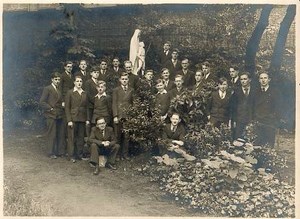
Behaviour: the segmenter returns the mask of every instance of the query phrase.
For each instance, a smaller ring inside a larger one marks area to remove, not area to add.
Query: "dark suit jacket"
[[[107,127],[107,125],[104,130],[104,135],[103,137],[103,132],[98,128],[97,127],[93,127],[91,130],[91,135],[90,133],[89,141],[98,145],[102,145],[102,141],[110,141],[110,146],[114,145],[116,144],[116,140],[113,129],[111,127]]]
[[[177,96],[177,95],[181,95],[183,92],[187,90],[187,89],[183,87],[179,92],[176,87],[175,88],[171,90],[168,92],[170,96],[170,98],[171,100]]]
[[[93,109],[94,107],[94,98],[97,94],[98,92],[97,88],[97,84],[91,79],[90,79],[88,80],[87,81],[85,86],[85,90],[87,94],[88,102],[88,108]]]
[[[247,123],[251,121],[253,118],[254,103],[255,95],[254,97],[255,91],[252,86],[248,95],[248,96],[245,95],[243,91],[241,86],[237,88],[236,88],[234,94],[233,92],[232,101],[232,108],[233,106],[232,113],[232,120],[235,122]]]
[[[44,111],[44,116],[47,118],[54,118],[52,119],[58,118],[62,118],[63,113],[62,102],[62,96],[60,90],[55,90],[55,88],[51,85],[47,86],[43,89],[43,92],[39,102],[41,104],[40,105]]]
[[[270,85],[270,86],[267,91],[263,92],[261,91],[260,87],[255,91],[254,108],[254,119],[262,123],[270,125],[277,125],[281,117],[281,110],[280,112],[281,107],[280,104],[282,103],[280,94],[275,88]]]
[[[186,87],[190,87],[194,85],[195,83],[195,73],[193,71],[189,70],[188,69],[186,74],[183,73],[183,70],[178,71],[176,74],[178,74],[183,75],[183,79],[184,81],[183,86]]]
[[[160,110],[160,115],[162,116],[166,115],[167,111],[168,112],[170,105],[170,97],[168,93],[162,94],[158,94],[160,93],[156,94],[155,104]]]
[[[75,93],[72,89],[67,92],[65,100],[65,109],[67,121],[68,122],[72,121],[73,122],[83,122],[87,121],[87,99],[87,95],[85,91],[80,95],[77,91]]]
[[[174,80],[176,72],[177,72],[182,68],[181,63],[180,59],[179,61],[178,59],[177,62],[175,66],[174,65],[172,62],[172,60],[167,60],[164,65],[163,67],[168,68],[168,69],[170,73],[170,79],[173,80]]]
[[[203,78],[204,82],[208,82],[212,81],[218,83],[218,77],[215,73],[211,72],[207,78],[208,79],[204,78],[204,80]]]
[[[176,87],[174,83],[174,81],[170,80],[169,81],[167,86],[165,86],[165,90],[168,91],[168,92]]]
[[[124,110],[122,109],[127,108],[133,103],[133,96],[134,90],[129,85],[127,91],[125,92],[121,86],[119,86],[113,90],[112,103],[113,118],[114,117],[118,117],[119,119],[124,118],[125,118]]]
[[[101,70],[99,74],[98,80],[101,80],[107,82],[113,78],[113,75],[111,71],[107,70],[106,71],[104,75],[103,73],[102,75]]]
[[[159,57],[159,61],[161,66],[164,66],[165,63],[172,58],[171,53],[172,55],[172,51],[170,50],[169,49],[167,56],[164,52],[164,50],[160,50]]]
[[[129,86],[132,87],[135,91],[139,85],[139,78],[138,76],[131,73],[130,75],[129,73]]]
[[[166,125],[163,130],[162,139],[168,141],[168,143],[171,143],[172,140],[179,140],[183,141],[186,133],[184,126],[182,124],[178,124],[177,128],[176,128],[175,132],[172,132],[171,129],[171,124],[166,124]]]
[[[61,74],[61,80],[59,86],[62,94],[63,102],[65,102],[65,97],[68,91],[74,87],[74,77],[71,72],[70,76],[67,75],[65,71],[64,73]]]
[[[208,102],[208,111],[210,116],[218,121],[224,122],[228,122],[231,118],[232,104],[232,99],[231,94],[228,90],[226,93],[226,95],[224,99],[221,99],[219,93],[219,91],[214,91],[213,93],[212,91],[211,97]]]
[[[95,120],[98,117],[103,117],[107,119],[111,119],[112,115],[112,99],[110,95],[105,96],[107,97],[102,97],[99,99],[98,97],[94,97],[94,106],[93,115],[89,115],[89,119],[90,118],[92,123],[96,123]],[[107,123],[110,121],[106,121]]]

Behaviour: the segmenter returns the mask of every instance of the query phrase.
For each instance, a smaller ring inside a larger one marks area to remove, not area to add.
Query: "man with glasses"
[[[51,159],[55,159],[59,156],[64,154],[65,151],[63,125],[62,115],[63,117],[62,98],[61,92],[58,88],[60,81],[61,77],[59,73],[53,73],[51,77],[51,84],[43,89],[43,92],[39,102],[40,102],[40,105],[44,111],[44,115],[46,119],[47,127],[47,147],[48,155]]]
[[[118,152],[120,147],[117,143],[114,133],[113,129],[110,127],[106,126],[106,122],[104,118],[103,117],[100,117],[96,118],[96,127],[92,127],[91,134],[89,140],[91,144],[90,152],[91,152],[90,164],[95,167],[95,169],[93,173],[94,175],[98,175],[100,171],[99,166],[99,155],[106,155],[108,156],[108,160],[106,164],[106,167],[110,169],[115,170],[117,169],[115,165],[116,156]]]

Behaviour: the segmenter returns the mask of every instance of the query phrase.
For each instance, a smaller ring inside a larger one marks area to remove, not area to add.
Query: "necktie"
[[[105,133],[104,134],[104,129],[102,132],[103,137]]]
[[[265,88],[262,88],[262,92],[265,92]]]
[[[124,86],[123,88],[126,93],[127,90],[127,86]]]
[[[221,92],[221,99],[224,99],[225,95],[225,92]]]
[[[176,131],[176,126],[173,126],[171,131],[174,132]]]
[[[249,92],[249,88],[244,88],[245,96],[248,96]]]

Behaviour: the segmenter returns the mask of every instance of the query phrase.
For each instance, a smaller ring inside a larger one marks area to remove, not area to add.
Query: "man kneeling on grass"
[[[96,127],[93,127],[91,131],[90,137],[91,149],[90,147],[91,152],[90,165],[95,166],[94,175],[98,175],[100,170],[99,167],[99,155],[104,155],[108,156],[108,161],[107,159],[106,167],[113,170],[116,170],[115,163],[115,159],[120,147],[116,142],[116,140],[113,129],[110,127],[106,127],[106,122],[104,118],[103,117],[100,117],[96,118]]]

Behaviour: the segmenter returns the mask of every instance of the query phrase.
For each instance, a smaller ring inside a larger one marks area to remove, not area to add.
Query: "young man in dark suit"
[[[156,88],[158,92],[157,93],[155,97],[155,102],[156,108],[157,106],[160,111],[161,119],[163,121],[167,118],[167,114],[169,109],[170,103],[170,97],[168,93],[167,92],[164,87],[164,83],[162,79],[158,79],[156,82]]]
[[[41,107],[44,111],[44,115],[46,119],[47,127],[47,146],[48,154],[50,158],[55,159],[59,156],[65,153],[64,134],[63,130],[64,130],[62,117],[64,112],[62,106],[62,96],[61,92],[58,88],[60,81],[61,77],[59,73],[53,73],[51,77],[51,84],[43,89],[43,92],[39,102]]]
[[[229,69],[230,80],[229,83],[229,87],[232,92],[233,93],[235,89],[236,89],[241,86],[241,83],[239,79],[239,68],[236,66],[231,66]]]
[[[242,138],[244,138],[243,134],[244,132],[245,127],[253,120],[254,100],[254,94],[255,90],[251,85],[251,81],[250,74],[247,72],[243,72],[241,73],[240,74],[240,80],[241,86],[237,87],[234,92],[232,98],[233,102],[232,107],[233,105],[232,123],[233,139]]]
[[[168,69],[167,68],[163,68],[161,71],[161,77],[164,83],[165,89],[167,91],[169,91],[175,88],[176,87],[174,83],[174,81],[170,80],[170,74]]]
[[[132,62],[127,60],[127,61],[124,62],[124,64],[125,72],[127,73],[129,80],[128,85],[134,89],[134,91],[138,88],[139,82],[139,78],[140,80],[139,76],[133,74],[132,72],[133,66],[132,67]]]
[[[159,155],[161,156],[167,153],[167,151],[171,148],[179,148],[179,147],[184,145],[184,139],[186,132],[184,126],[180,123],[181,121],[180,117],[178,113],[173,113],[170,119],[171,123],[168,124],[167,123],[162,132],[162,140],[165,144],[160,144],[158,145],[159,149]]]
[[[91,77],[86,83],[85,90],[87,94],[88,102],[88,118],[91,118],[93,114],[95,97],[97,95],[98,91],[97,86],[98,88],[98,85],[99,69],[97,66],[93,66],[90,73]],[[88,136],[89,136],[89,131],[87,132]]]
[[[195,84],[189,88],[191,89],[191,90],[195,92],[199,92],[203,86],[204,82],[204,72],[201,70],[197,70],[195,73]]]
[[[93,98],[95,98],[94,103],[94,107],[93,114],[91,120],[92,125],[96,124],[96,118],[100,117],[104,118],[108,126],[112,126],[112,100],[111,96],[106,93],[106,82],[102,81],[99,81],[97,89],[98,89],[98,94]]]
[[[74,88],[68,91],[66,95],[65,109],[67,121],[68,131],[68,159],[71,159],[74,164],[77,160],[81,160],[83,152],[84,140],[84,136],[87,124],[88,126],[90,123],[87,118],[87,110],[88,112],[87,103],[87,96],[86,92],[82,88],[83,82],[81,76],[77,75],[79,76],[75,76],[74,84]]]
[[[187,90],[183,85],[184,81],[183,80],[183,76],[179,74],[180,75],[176,75],[175,78],[174,85],[175,83],[175,88],[174,88],[168,92],[170,96],[170,98],[171,100],[176,97],[180,96],[183,92]]]
[[[211,71],[211,66],[209,62],[207,61],[206,61],[202,63],[202,71],[203,71],[205,75],[204,78],[204,82],[213,82],[218,83],[218,79],[217,75],[216,75],[212,72]]]
[[[227,91],[228,87],[228,83],[226,78],[222,77],[218,80],[218,90],[213,92],[212,91],[211,97],[208,102],[207,108],[208,110],[208,116],[207,116],[209,121],[213,126],[218,127],[223,123],[229,126],[230,126],[231,122],[232,110],[232,100],[231,93]]]
[[[117,169],[115,165],[116,156],[118,152],[120,147],[117,143],[114,133],[113,129],[110,127],[106,126],[106,122],[104,118],[100,117],[96,118],[96,127],[92,127],[91,134],[89,140],[91,144],[90,153],[91,151],[90,164],[95,167],[95,169],[93,173],[94,175],[98,175],[100,170],[99,167],[99,156],[100,154],[108,156],[108,160],[106,164],[106,167],[110,169],[115,170]]]
[[[177,72],[181,69],[181,63],[179,59],[178,60],[179,50],[177,49],[173,49],[172,52],[171,57],[172,55],[171,60],[167,60],[164,65],[163,67],[167,68],[169,70],[170,74],[170,79],[173,80],[174,80],[176,73]]]
[[[280,93],[274,87],[269,84],[271,80],[267,72],[263,72],[259,74],[259,79],[260,87],[256,90],[255,94],[254,105],[254,120],[258,122],[257,137],[256,144],[264,145],[268,144],[269,146],[274,147],[275,141],[276,131],[278,127],[281,118],[280,103],[282,103]]]
[[[128,74],[124,72],[125,73],[121,73],[119,81],[120,82],[120,86],[119,86],[113,90],[112,103],[113,120],[114,124],[114,129],[116,133],[117,139],[121,146],[121,159],[124,159],[129,160],[128,152],[129,142],[129,138],[128,133],[125,133],[123,129],[123,121],[126,120],[127,115],[126,117],[124,110],[124,109],[129,107],[133,102],[133,96],[134,90],[133,88],[129,86],[129,78]]]
[[[186,88],[193,86],[195,83],[194,72],[188,69],[189,65],[189,60],[186,58],[184,58],[181,62],[182,69],[176,73],[179,74],[183,76],[183,82],[184,80],[183,86]]]
[[[83,84],[82,88],[85,89],[85,84],[86,82],[89,78],[89,76],[87,72],[87,64],[86,60],[80,60],[79,65],[79,71],[74,74],[74,76],[80,76],[82,78]]]
[[[159,58],[160,66],[164,66],[164,65],[167,61],[171,59],[172,56],[171,55],[170,46],[171,48],[171,43],[168,41],[166,41],[163,46],[163,48],[160,52],[159,54]]]

